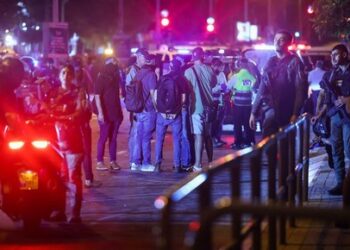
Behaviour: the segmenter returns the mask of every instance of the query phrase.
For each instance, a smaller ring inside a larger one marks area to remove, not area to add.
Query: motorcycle
[[[23,226],[25,230],[34,230],[39,228],[42,219],[48,219],[53,212],[58,210],[65,206],[65,196],[66,188],[60,174],[63,158],[55,142],[55,133],[51,126],[45,125],[38,123],[27,122],[15,128],[6,127],[3,132],[3,136],[1,154],[0,177],[1,193],[1,209],[11,218],[16,221],[23,220]]]

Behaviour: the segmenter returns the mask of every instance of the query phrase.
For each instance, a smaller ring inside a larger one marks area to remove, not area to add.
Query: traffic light
[[[161,23],[162,27],[166,27],[169,26],[170,22],[169,17],[168,19],[169,13],[167,10],[162,10],[161,13]]]
[[[206,26],[207,31],[211,33],[212,32],[215,30],[215,25],[214,27],[215,19],[212,17],[208,17],[206,21],[207,21],[207,28]]]

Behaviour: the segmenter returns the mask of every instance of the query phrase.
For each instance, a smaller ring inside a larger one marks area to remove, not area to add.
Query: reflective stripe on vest
[[[235,76],[236,78],[236,82],[234,88],[235,90],[233,98],[234,103],[238,106],[247,106],[251,105],[252,101],[252,88],[256,81],[256,79],[249,71],[245,69],[241,69]]]

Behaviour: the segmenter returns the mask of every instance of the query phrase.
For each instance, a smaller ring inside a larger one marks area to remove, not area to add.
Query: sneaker
[[[156,163],[154,167],[155,167],[154,170],[154,172],[158,172],[158,173],[162,171],[161,166],[161,164],[160,163]]]
[[[141,167],[141,171],[144,172],[154,172],[155,170],[155,166],[151,164],[142,164]]]
[[[198,166],[194,165],[192,167],[192,171],[194,172],[198,172],[202,171],[202,166]]]
[[[133,171],[140,171],[140,165],[135,163],[131,163],[130,166],[130,170]]]
[[[96,170],[103,171],[109,170],[110,168],[106,166],[103,162],[97,162],[96,169]]]
[[[110,166],[112,170],[119,170],[122,168],[116,163],[118,162],[113,161],[111,163],[110,161]]]
[[[328,191],[329,195],[335,196],[339,196],[342,195],[343,187],[343,185],[341,184],[337,184],[337,185],[329,190]]]
[[[97,188],[101,186],[102,184],[102,182],[98,181],[94,180],[96,181],[89,180],[85,180],[85,184],[84,182],[86,188]]]
[[[192,170],[191,166],[185,165],[184,165],[180,167],[181,172],[186,172],[187,173],[192,171]]]
[[[81,224],[82,222],[81,217],[79,216],[75,217],[70,218],[68,222],[71,224]]]

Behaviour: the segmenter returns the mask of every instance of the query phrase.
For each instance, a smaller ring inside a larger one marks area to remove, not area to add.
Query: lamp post
[[[65,22],[65,6],[68,2],[70,0],[62,0],[61,5],[61,22]]]
[[[52,21],[55,22],[59,22],[59,0],[52,0]]]
[[[160,20],[161,22],[160,11],[160,0],[156,0],[156,9],[155,13],[156,25],[156,32],[155,37],[156,35],[155,39],[158,46],[159,45],[160,41],[161,24]]]

